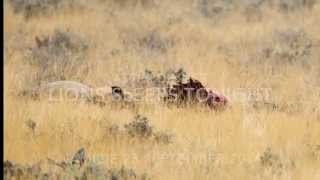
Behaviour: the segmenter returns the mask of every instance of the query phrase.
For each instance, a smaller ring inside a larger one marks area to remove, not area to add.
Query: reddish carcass
[[[219,93],[215,92],[210,89],[205,87],[201,82],[190,77],[187,83],[178,83],[172,86],[167,88],[167,95],[164,100],[174,103],[178,105],[199,104],[203,104],[211,108],[216,109],[221,109],[226,107],[228,102],[227,98]]]

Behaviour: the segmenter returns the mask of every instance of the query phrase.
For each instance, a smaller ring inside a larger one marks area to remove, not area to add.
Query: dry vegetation
[[[320,179],[320,3],[316,0],[180,0],[174,1],[160,0],[4,0],[4,27],[4,69],[5,73],[4,84],[5,109],[4,116],[4,159],[5,177],[35,178],[120,179]],[[47,99],[36,100],[27,96],[21,96],[21,92],[45,82],[60,80],[74,80],[96,87],[116,85],[129,89],[139,84],[159,86],[168,71],[175,71],[181,68],[208,86],[221,92],[229,98],[231,106],[224,111],[218,112],[195,106],[181,108],[152,102],[139,102],[135,107],[115,106],[109,101],[102,107],[89,104],[66,101],[52,102]],[[80,167],[68,164],[73,153],[83,147],[86,151],[86,162]],[[52,165],[52,161],[65,163],[64,168]]]

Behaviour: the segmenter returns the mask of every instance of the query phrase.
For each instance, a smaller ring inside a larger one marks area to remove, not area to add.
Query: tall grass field
[[[4,179],[102,179],[215,180],[251,179],[320,180],[320,2],[315,0],[111,0],[4,0],[4,163]],[[220,111],[199,105],[178,106],[166,104],[157,94],[138,93],[142,90],[160,88],[162,79],[173,73],[196,79],[214,91],[224,95],[228,100],[227,107]],[[120,86],[125,92],[144,94],[143,98],[136,99],[128,103],[119,103],[107,98],[100,104],[78,100],[65,93],[63,98],[48,96],[35,97],[33,93],[36,88],[55,81],[71,81],[91,87],[111,90],[111,86]]]

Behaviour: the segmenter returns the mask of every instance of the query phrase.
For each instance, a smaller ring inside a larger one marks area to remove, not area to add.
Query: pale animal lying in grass
[[[76,101],[81,100],[88,101],[92,101],[98,97],[101,96],[105,96],[109,94],[111,94],[111,88],[107,86],[105,87],[98,88],[94,88],[92,87],[79,82],[71,81],[55,81],[53,82],[45,83],[38,86],[34,88],[30,91],[27,94],[38,99],[39,98],[49,97],[48,98],[53,101],[60,100]]]

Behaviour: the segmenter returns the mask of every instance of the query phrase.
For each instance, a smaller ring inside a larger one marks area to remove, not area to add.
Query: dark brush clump
[[[161,143],[168,144],[172,142],[172,135],[168,133],[160,131],[156,132],[153,127],[149,124],[150,120],[148,118],[141,115],[136,115],[133,121],[125,125],[124,126],[126,132],[129,136],[133,138],[137,138],[141,140],[152,140],[156,142]]]
[[[182,68],[180,68],[176,70],[170,69],[162,73],[157,73],[147,69],[145,70],[143,75],[137,78],[127,80],[127,86],[131,87],[132,88],[168,88],[166,87],[171,86],[174,84],[185,82],[187,81],[187,75],[186,71]]]
[[[277,59],[280,61],[287,63],[294,63],[298,62],[307,63],[308,59],[310,59],[312,44],[312,42],[307,33],[302,30],[286,29],[288,30],[281,31],[277,31],[275,34],[275,46],[271,47],[267,50],[265,50],[266,56],[267,57],[273,56],[271,57]]]
[[[315,42],[310,36],[309,34],[302,29],[286,28],[287,29],[274,30],[268,39],[261,44],[257,44],[254,51],[250,56],[250,60],[248,63],[261,65],[271,65],[276,69],[280,68],[284,65],[298,65],[304,68],[311,68],[312,64],[317,61],[316,47]]]
[[[199,0],[198,2],[197,0],[198,9],[201,15],[202,14],[204,17],[209,18],[220,18],[223,16],[224,16],[235,8],[234,6],[235,4],[231,1],[225,1],[217,0],[219,1],[203,0]]]
[[[77,4],[77,1],[69,0],[11,0],[9,1],[15,13],[23,14],[26,19],[42,15],[48,15],[50,12],[59,10],[60,9],[68,7],[74,7],[80,4]]]
[[[123,7],[123,9],[137,7],[139,5],[140,5],[145,8],[148,8],[153,7],[157,4],[155,4],[155,0],[111,0],[111,2],[115,4],[117,6],[122,9]]]
[[[112,125],[109,127],[107,127],[107,136],[114,138],[126,137],[147,142],[155,142],[161,144],[169,144],[171,143],[173,139],[173,135],[167,132],[163,131],[155,131],[153,126],[150,124],[150,120],[146,117],[141,115],[136,115],[133,120],[129,123],[122,125],[124,126],[116,125]]]
[[[153,31],[148,33],[143,37],[142,37],[138,40],[139,46],[149,52],[158,53],[166,53],[168,49],[174,45],[174,42],[168,38],[167,38],[160,36],[160,34],[155,31]]]
[[[47,162],[41,161],[38,163],[31,165],[24,165],[11,162],[7,160],[3,164],[4,175],[4,179],[95,179],[118,180],[146,180],[150,178],[145,174],[138,174],[133,170],[128,168],[122,167],[118,169],[108,169],[101,165],[97,164],[93,162],[88,163],[81,168],[75,168],[71,165],[67,165],[63,168],[54,164]]]
[[[209,18],[215,20],[219,20],[225,17],[230,15],[234,12],[242,12],[245,17],[247,21],[253,21],[251,20],[257,21],[261,20],[263,15],[263,10],[267,8],[276,10],[281,13],[289,13],[305,9],[310,11],[319,2],[316,0],[197,0],[196,2],[199,13],[204,17]]]
[[[128,29],[120,33],[120,37],[125,48],[129,51],[133,50],[140,55],[144,57],[152,56],[156,56],[166,54],[175,44],[175,38],[162,32],[158,30],[148,30],[143,32],[133,29]]]
[[[136,115],[138,116],[135,116],[134,121],[133,121],[128,124],[127,124],[124,126],[128,133],[131,137],[146,138],[147,138],[151,137],[152,133],[152,128],[149,124],[149,120],[145,117],[140,115]]]
[[[58,162],[49,158],[45,161],[42,160],[35,164],[31,165],[27,165],[17,164],[7,160],[3,164],[4,175],[4,179],[97,179],[120,180],[127,180],[131,179],[140,180],[144,180],[148,179],[147,175],[143,174],[139,175],[134,170],[123,167],[119,169],[106,169],[103,165],[99,164],[95,161],[89,159],[85,156],[86,152],[84,148],[81,148],[73,157],[71,161],[64,161]]]

